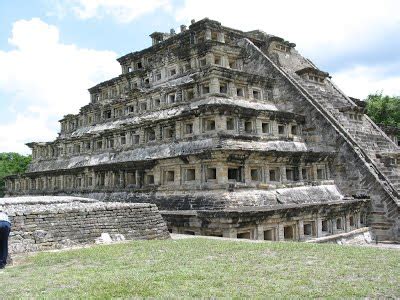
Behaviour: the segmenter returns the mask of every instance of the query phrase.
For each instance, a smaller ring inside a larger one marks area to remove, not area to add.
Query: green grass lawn
[[[38,297],[43,298],[77,298],[144,297],[259,297],[366,297],[387,296],[400,297],[400,251],[357,247],[346,247],[328,244],[324,245],[300,243],[283,243],[279,242],[251,243],[202,239],[187,239],[172,241],[138,241],[120,244],[95,246],[88,248],[57,252],[44,252],[19,258],[16,265],[5,269],[0,275],[0,298]]]

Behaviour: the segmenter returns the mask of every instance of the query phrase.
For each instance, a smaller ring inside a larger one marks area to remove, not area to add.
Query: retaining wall
[[[2,198],[0,203],[9,214],[12,225],[9,248],[11,253],[17,253],[61,248],[93,243],[104,233],[108,233],[112,240],[165,239],[170,237],[165,223],[160,214],[156,205],[143,203],[105,203],[90,199],[74,197],[18,197],[16,198]]]

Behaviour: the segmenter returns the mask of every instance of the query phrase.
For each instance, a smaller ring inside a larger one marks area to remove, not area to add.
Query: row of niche
[[[6,184],[9,191],[23,191],[30,190],[86,188],[99,187],[117,187],[121,188],[130,187],[140,187],[148,185],[179,185],[203,183],[216,184],[243,183],[272,183],[270,184],[306,181],[316,181],[327,180],[329,177],[329,170],[325,163],[316,163],[298,166],[281,164],[249,164],[245,165],[235,164],[228,164],[208,162],[204,164],[196,164],[167,166],[163,166],[155,170],[146,170],[148,171],[129,169],[131,170],[109,171],[91,171],[73,175],[64,175],[42,176],[35,178],[25,178],[9,179]]]
[[[94,103],[104,100],[112,100],[120,97],[124,95],[129,91],[136,88],[150,88],[165,81],[174,79],[186,74],[190,71],[199,69],[199,68],[212,65],[230,69],[241,70],[243,69],[243,60],[239,58],[239,54],[227,54],[220,51],[218,52],[210,52],[201,57],[192,57],[189,61],[175,62],[162,67],[157,67],[147,73],[147,76],[137,76],[125,82],[117,83],[113,86],[100,87],[101,91],[96,93],[91,93],[91,102]]]
[[[149,112],[154,110],[167,108],[182,102],[190,102],[199,98],[212,94],[219,94],[226,95],[235,99],[245,99],[251,101],[270,102],[273,98],[273,94],[272,89],[258,86],[247,85],[243,83],[236,83],[215,77],[184,89],[180,89],[164,93],[155,93],[150,97],[146,99],[140,99],[128,102],[120,103],[116,103],[88,113],[70,118],[61,121],[61,133],[65,133],[72,132],[79,128],[96,124],[96,123],[132,115],[138,115]]]
[[[215,132],[225,132],[229,134],[241,134],[259,136],[266,138],[288,138],[293,139],[301,136],[301,125],[294,121],[288,123],[280,122],[264,117],[255,117],[241,118],[237,116],[217,116],[211,115],[192,118],[188,120],[177,121],[172,123],[160,124],[152,126],[146,126],[129,130],[122,132],[118,129],[114,134],[107,133],[100,138],[92,138],[86,141],[74,142],[54,147],[53,145],[37,146],[32,150],[32,158],[36,159],[57,157],[61,154],[66,155],[78,155],[84,153],[90,153],[94,151],[111,150],[157,142],[166,142],[192,138],[195,136],[208,135]]]

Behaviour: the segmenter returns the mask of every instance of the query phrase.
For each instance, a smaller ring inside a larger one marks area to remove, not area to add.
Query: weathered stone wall
[[[118,203],[105,203],[90,199],[71,197],[20,197],[16,198],[3,198],[0,203],[9,214],[12,225],[12,230],[10,236],[10,253],[16,253],[54,249],[92,243],[104,233],[108,233],[112,239],[125,239],[129,240],[144,239],[168,239],[169,235],[166,225],[157,208],[154,204]]]
[[[371,159],[371,155],[360,147],[354,139],[331,114],[326,107],[317,102],[316,96],[312,96],[290,76],[282,71],[266,56],[248,40],[243,40],[238,44],[244,48],[247,56],[245,60],[244,71],[260,75],[275,75],[276,79],[274,91],[277,105],[279,109],[288,111],[305,116],[307,126],[302,130],[308,134],[305,138],[309,149],[331,146],[337,149],[338,154],[335,160],[334,165],[330,173],[343,194],[348,196],[357,195],[367,195],[371,198],[372,209],[369,222],[372,228],[374,237],[377,236],[379,240],[400,240],[400,208],[398,194],[383,176],[376,163]]]
[[[300,204],[320,204],[342,200],[343,196],[332,182],[326,181],[326,184],[322,184],[318,186],[304,186],[300,187],[284,188],[273,190],[252,189],[240,190],[242,189],[222,190],[212,190],[192,191],[188,193],[184,191],[169,191],[149,193],[121,192],[98,192],[74,194],[76,196],[83,196],[107,202],[117,201],[135,203],[155,203],[160,210],[214,210],[235,209],[243,207],[272,207],[278,205],[282,206]]]
[[[166,210],[189,210],[194,209],[202,210],[207,209],[212,210],[235,209],[243,207],[252,207],[256,206],[271,207],[278,205],[286,205],[311,203],[326,203],[344,199],[343,198],[336,186],[331,184],[316,186],[308,186],[288,188],[284,188],[273,190],[251,189],[214,190],[212,191],[192,191],[190,194],[178,191],[172,192],[138,193],[119,192],[103,193],[91,193],[86,196],[103,201],[119,201],[141,203],[145,202],[156,204],[159,209]]]

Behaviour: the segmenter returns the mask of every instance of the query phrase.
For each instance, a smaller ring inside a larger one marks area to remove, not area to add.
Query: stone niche
[[[104,237],[109,237],[109,241],[124,240],[137,240],[166,239],[170,238],[166,225],[160,214],[156,205],[144,203],[106,203],[87,198],[71,197],[44,196],[40,197],[26,197],[4,198],[0,200],[0,204],[9,215],[12,226],[9,243],[10,254],[44,250],[57,249],[93,243]]]

